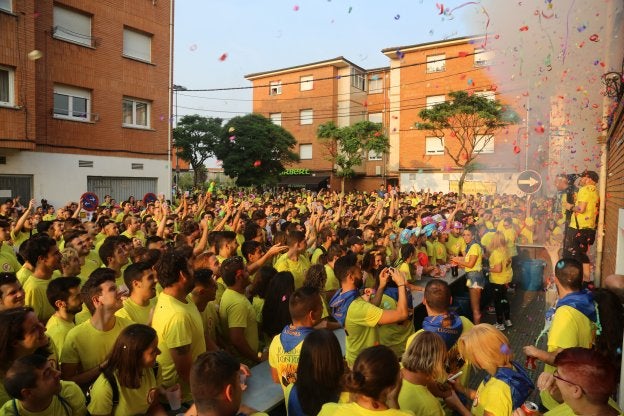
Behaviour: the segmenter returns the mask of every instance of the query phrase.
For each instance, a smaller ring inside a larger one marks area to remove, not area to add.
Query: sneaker
[[[513,325],[512,321],[508,319],[509,320],[505,320],[504,324],[506,327],[510,327],[513,326]]]
[[[494,306],[491,306],[487,307],[486,313],[489,315],[495,315],[496,313],[495,307]]]
[[[506,329],[505,324],[501,323],[502,324],[499,324],[498,323],[494,325],[495,328],[501,331],[504,331]]]

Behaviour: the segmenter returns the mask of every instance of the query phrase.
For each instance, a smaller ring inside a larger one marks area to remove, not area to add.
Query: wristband
[[[397,285],[397,287],[403,287],[407,285],[403,284],[401,285]]]

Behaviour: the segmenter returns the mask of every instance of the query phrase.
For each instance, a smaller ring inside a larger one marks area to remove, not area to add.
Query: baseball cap
[[[463,229],[463,224],[459,221],[454,221],[452,224],[452,228]]]
[[[587,170],[582,173],[581,177],[584,177],[589,178],[593,181],[597,183],[599,180],[599,175],[594,171]]]
[[[423,227],[427,225],[432,223],[434,221],[432,217],[430,216],[426,216],[421,219],[421,222]]]

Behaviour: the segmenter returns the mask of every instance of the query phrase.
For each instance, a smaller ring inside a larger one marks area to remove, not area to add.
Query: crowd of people
[[[540,389],[541,409],[546,415],[622,414],[611,398],[618,380],[622,337],[622,302],[613,291],[589,287],[589,232],[579,232],[595,225],[595,202],[589,188],[597,182],[591,172],[582,177],[577,199],[519,197],[514,195],[468,195],[424,191],[404,193],[388,188],[373,193],[291,190],[274,193],[215,189],[168,201],[163,196],[148,202],[131,197],[119,204],[107,195],[101,205],[86,213],[81,200],[58,209],[32,200],[24,207],[18,199],[3,202],[0,212],[0,415],[159,415],[185,408],[189,415],[231,415],[256,412],[241,404],[249,369],[268,359],[273,381],[282,386],[288,415],[511,415],[536,414],[524,403],[536,387]],[[544,362],[547,368],[535,381],[515,360],[506,331],[513,326],[508,294],[521,279],[518,245],[535,243],[560,248],[561,259],[552,268],[559,299],[547,313],[544,350],[538,342],[524,347],[526,357]],[[471,305],[461,310],[453,303],[450,281],[465,281]],[[415,322],[413,293],[422,291],[427,317]],[[483,369],[487,375],[474,391],[469,384],[471,368]],[[497,316],[495,325],[480,322],[486,310]],[[344,353],[334,331],[342,329],[346,335]],[[574,211],[575,225],[565,211]],[[570,237],[569,227],[580,231]]]

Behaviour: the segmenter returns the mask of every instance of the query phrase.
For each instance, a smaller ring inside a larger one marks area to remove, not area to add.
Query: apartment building
[[[452,39],[422,44],[386,48],[381,51],[388,59],[389,66],[365,70],[342,57],[310,64],[247,75],[254,87],[253,111],[265,115],[291,132],[297,140],[301,161],[294,167],[296,172],[311,175],[332,177],[332,166],[315,134],[318,125],[330,120],[341,126],[363,120],[382,123],[390,141],[390,152],[384,155],[368,154],[353,180],[348,181],[347,189],[374,190],[382,184],[398,185],[405,191],[427,188],[439,191],[456,190],[461,171],[446,153],[439,139],[415,128],[420,110],[448,99],[448,92],[462,90],[499,100],[514,107],[516,102],[500,93],[501,89],[489,70],[495,53],[481,48],[482,37]],[[517,173],[523,170],[526,154],[514,152],[514,146],[522,146],[521,126],[510,126],[495,135],[484,148],[479,149],[479,168],[467,176],[466,192],[516,192]],[[458,145],[447,136],[447,145],[453,150]],[[290,178],[291,182],[304,182],[310,180],[303,177]]]
[[[118,201],[132,195],[141,199],[146,192],[169,192],[171,188],[170,137],[171,102],[172,0],[105,1],[70,0],[52,1],[0,0],[0,197],[44,198],[57,205],[76,199],[86,191],[95,192],[100,198],[109,193]]]

